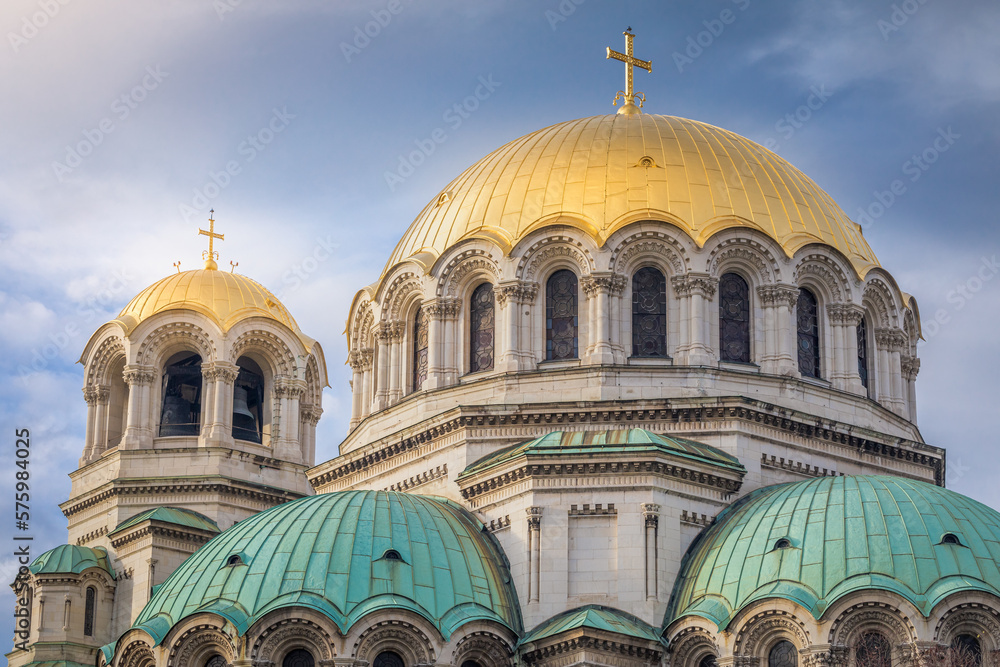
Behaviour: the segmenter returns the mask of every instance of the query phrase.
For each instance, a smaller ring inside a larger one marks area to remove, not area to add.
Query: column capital
[[[513,280],[499,283],[495,286],[494,291],[496,302],[502,309],[509,302],[517,304],[532,304],[540,287],[537,282]]]
[[[894,327],[880,327],[875,330],[875,336],[878,346],[890,352],[903,352],[906,348],[908,340],[904,330]]]
[[[645,503],[642,506],[642,511],[646,527],[656,527],[658,523],[661,506],[657,504]]]
[[[716,292],[719,280],[707,273],[693,272],[688,273],[676,275],[671,277],[671,283],[676,294],[683,297],[694,295],[699,295],[706,299],[712,300]]]
[[[123,378],[126,383],[131,386],[149,385],[155,381],[157,376],[157,367],[140,365],[125,365],[123,373]]]
[[[303,395],[307,387],[306,381],[284,376],[278,376],[274,382],[274,394],[279,397],[298,398]]]
[[[442,320],[451,318],[457,316],[460,309],[460,304],[457,298],[444,297],[424,302],[421,306],[421,310],[427,314],[433,320]]]
[[[320,420],[324,410],[320,407],[312,404],[304,404],[300,406],[300,416],[303,421],[314,427],[317,425]]]
[[[238,378],[239,367],[229,362],[223,361],[218,361],[209,363],[203,363],[201,367],[203,378],[210,381],[220,381],[227,384],[233,383]]]
[[[776,306],[785,305],[790,308],[794,308],[797,302],[799,294],[799,288],[795,285],[783,283],[774,283],[761,285],[756,288],[758,297],[764,305]]]
[[[93,385],[83,388],[83,392],[86,403],[90,406],[101,404],[107,404],[110,396],[110,387],[103,385]]]
[[[583,276],[580,281],[581,288],[588,297],[594,297],[599,293],[603,293],[611,295],[620,295],[625,289],[627,285],[627,277],[611,272],[597,272]]]
[[[526,512],[528,519],[529,530],[539,530],[543,509],[542,507],[533,506],[533,507],[526,508]]]
[[[864,310],[861,306],[851,303],[831,303],[826,306],[827,313],[831,323],[835,325],[857,326],[860,322],[864,314]]]
[[[910,381],[915,381],[919,372],[921,364],[920,359],[915,356],[903,355],[905,356],[901,356],[901,370],[904,378]]]

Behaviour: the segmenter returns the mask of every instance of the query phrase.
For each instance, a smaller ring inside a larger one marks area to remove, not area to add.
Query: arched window
[[[161,379],[162,403],[161,418],[159,432],[159,436],[196,436],[200,433],[202,381],[201,365],[202,361],[199,355],[188,353],[179,353],[170,358],[166,365]]]
[[[429,329],[426,315],[422,307],[419,307],[414,317],[413,335],[412,391],[419,391],[428,375],[428,365]]]
[[[392,651],[383,651],[376,656],[371,667],[405,667],[405,664],[400,655]]]
[[[232,426],[233,438],[260,444],[263,437],[264,377],[259,365],[246,356],[237,359],[237,365],[240,369],[234,387]]]
[[[93,587],[87,587],[85,595],[84,635],[91,637],[94,635],[94,630],[96,611],[96,589]]]
[[[481,667],[480,663],[474,660],[466,660],[462,662],[461,667]]]
[[[855,667],[891,667],[891,647],[887,639],[879,633],[870,632],[861,635],[854,647]]]
[[[743,277],[734,273],[726,273],[721,278],[719,284],[720,308],[720,360],[726,362],[750,363],[750,314],[749,285]]]
[[[821,378],[818,312],[818,304],[815,295],[810,291],[804,288],[800,288],[796,309],[797,323],[798,369],[803,376]]]
[[[494,366],[494,354],[495,310],[493,285],[489,283],[484,283],[473,290],[470,306],[470,372],[492,370]]]
[[[768,667],[797,667],[797,660],[798,654],[793,644],[786,640],[780,641],[771,648],[768,655]]]
[[[227,667],[228,663],[224,657],[218,654],[215,654],[208,659],[205,664],[205,667]]]
[[[666,357],[666,282],[663,274],[654,267],[646,267],[638,270],[632,277],[632,356],[643,357],[661,358]]]
[[[713,654],[709,653],[702,658],[699,662],[699,667],[717,667],[717,657]]]
[[[578,357],[578,282],[575,274],[568,270],[558,270],[548,280],[546,286],[546,360],[574,359]]]
[[[314,667],[315,663],[313,656],[307,650],[301,649],[294,649],[285,656],[282,662],[282,667]]]
[[[980,641],[976,636],[969,634],[961,634],[955,637],[951,645],[952,660],[950,664],[954,667],[981,667],[982,663],[982,649]]]
[[[867,325],[864,317],[862,317],[857,326],[858,369],[862,385],[869,390],[868,340]]]

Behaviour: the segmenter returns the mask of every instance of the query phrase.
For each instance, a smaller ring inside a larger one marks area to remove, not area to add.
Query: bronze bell
[[[247,389],[241,385],[234,388],[233,427],[233,435],[241,439],[247,439],[257,441],[259,436],[256,419],[248,406],[247,400],[248,394]]]

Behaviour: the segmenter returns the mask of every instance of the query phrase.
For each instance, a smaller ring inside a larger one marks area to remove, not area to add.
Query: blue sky
[[[343,327],[352,294],[376,278],[393,246],[425,203],[466,166],[507,141],[556,122],[614,111],[610,103],[622,83],[622,65],[605,60],[604,47],[623,49],[622,29],[633,26],[637,57],[653,60],[653,73],[636,72],[636,86],[647,95],[646,111],[700,119],[772,146],[829,192],[850,216],[864,222],[866,237],[883,264],[919,302],[927,334],[917,388],[921,428],[926,441],[949,449],[949,487],[1000,508],[995,418],[1000,374],[996,329],[1000,322],[1000,231],[997,227],[1000,84],[1000,5],[988,2],[926,0],[845,2],[707,0],[680,2],[606,2],[598,0],[332,2],[232,0],[133,2],[102,0],[8,0],[0,10],[0,238],[0,413],[5,461],[12,461],[14,427],[32,429],[33,523],[36,554],[65,540],[65,520],[59,510],[82,447],[85,416],[79,355],[89,335],[145,286],[181,267],[197,268],[203,245],[195,230],[215,207],[222,260],[277,292],[307,333],[324,344],[333,388],[325,393],[317,459],[332,458],[346,429],[350,407]],[[445,135],[419,167],[388,185],[401,159],[440,128]],[[12,533],[12,467],[0,473],[7,519],[0,519],[0,536]],[[463,117],[452,109],[488,80],[491,94]],[[3,581],[13,579],[14,563],[0,557]],[[898,179],[905,187],[890,205],[885,194]]]

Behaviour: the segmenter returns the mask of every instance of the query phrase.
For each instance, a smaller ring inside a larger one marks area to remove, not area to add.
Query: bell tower
[[[125,631],[157,586],[192,553],[215,534],[262,510],[312,493],[304,472],[315,463],[315,429],[321,414],[322,388],[327,385],[324,355],[319,343],[303,334],[289,312],[270,291],[246,276],[218,269],[216,242],[224,239],[210,217],[208,230],[198,231],[209,238],[203,268],[173,273],[143,290],[116,317],[93,333],[79,361],[84,365],[84,398],[88,405],[86,441],[77,471],[73,472],[70,498],[60,506],[68,520],[70,546],[105,550],[116,577],[112,634]]]

